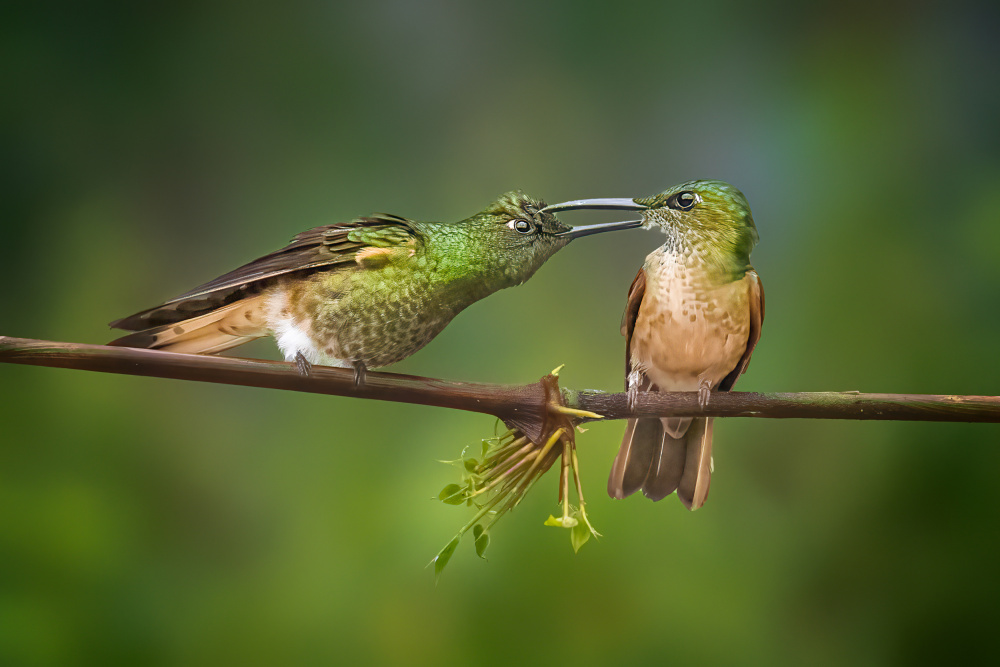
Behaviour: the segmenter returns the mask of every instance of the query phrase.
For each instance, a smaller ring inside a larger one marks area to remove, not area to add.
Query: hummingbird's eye
[[[689,210],[701,199],[694,193],[689,191],[685,191],[677,194],[668,201],[668,205],[672,208],[683,210]]]
[[[518,220],[513,220],[508,223],[508,227],[522,234],[526,234],[531,232],[533,228],[531,224],[525,220],[521,219],[516,219]]]

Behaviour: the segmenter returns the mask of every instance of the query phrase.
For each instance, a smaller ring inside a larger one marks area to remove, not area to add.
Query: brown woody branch
[[[274,361],[182,354],[150,350],[44,341],[0,336],[0,362],[218,383],[365,398],[459,409],[493,415],[537,441],[545,431],[556,399],[552,394],[554,383],[547,377],[536,383],[518,386],[457,382],[431,378],[385,373],[369,372],[363,387],[354,384],[353,370],[315,366],[309,376],[300,375],[293,364]],[[597,413],[604,419],[619,419],[636,416],[694,416],[976,422],[1000,422],[1000,397],[903,394],[876,394],[851,392],[786,393],[714,392],[706,409],[699,408],[695,392],[642,393],[630,404],[626,393],[563,390],[562,403],[572,408]]]

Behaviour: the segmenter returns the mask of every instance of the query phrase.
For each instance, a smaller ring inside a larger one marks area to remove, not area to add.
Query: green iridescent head
[[[712,241],[720,245],[720,250],[747,257],[759,239],[748,202],[742,192],[728,183],[714,180],[694,180],[674,186],[654,196],[634,199],[635,204],[647,207],[643,214],[643,227],[659,226],[669,233],[670,228],[709,236]]]
[[[484,289],[497,289],[523,283],[548,259],[575,238],[592,234],[637,227],[641,221],[593,225],[572,228],[562,223],[551,212],[545,211],[545,202],[533,198],[520,191],[511,191],[502,195],[477,214],[456,223],[416,223],[425,233],[435,235],[435,249],[444,261],[437,271],[449,279],[464,277],[483,281]]]
[[[571,230],[550,213],[543,213],[544,202],[533,198],[520,191],[511,191],[502,195],[479,213],[459,223],[469,235],[466,242],[474,252],[467,252],[468,260],[490,266],[487,270],[492,279],[506,286],[520,284],[526,280],[549,258],[571,240],[561,235]]]
[[[534,199],[518,190],[505,193],[483,211],[464,222],[481,222],[499,223],[517,233],[513,235],[507,234],[501,242],[512,247],[521,247],[528,243],[549,242],[561,247],[573,239],[604,232],[634,228],[640,226],[639,221],[632,221],[597,224],[570,228],[558,220],[544,201]]]
[[[552,214],[541,210],[546,206],[543,201],[533,198],[518,190],[504,193],[482,211],[464,221],[463,224],[480,225],[487,225],[497,233],[496,242],[503,247],[517,248],[536,243],[562,245],[566,242],[559,236],[571,230]]]

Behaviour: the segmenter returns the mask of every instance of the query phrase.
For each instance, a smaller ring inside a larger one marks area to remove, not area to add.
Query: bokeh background
[[[1000,394],[1000,68],[997,3],[499,3],[395,1],[344,4],[184,2],[153,10],[142,3],[13,3],[0,23],[0,334],[95,343],[111,338],[106,322],[159,302],[277,247],[304,228],[383,210],[421,219],[462,219],[512,187],[546,199],[648,195],[691,177],[727,179],[747,193],[762,239],[753,257],[768,294],[764,335],[740,390]],[[735,420],[717,423],[713,495],[695,515],[672,499],[611,501],[602,492],[623,423],[595,424],[579,441],[589,511],[605,537],[574,555],[565,532],[542,524],[557,507],[554,472],[498,527],[485,563],[466,540],[438,584],[425,565],[470,514],[433,498],[455,473],[441,462],[494,431],[489,418],[416,406],[18,366],[0,366],[0,663],[14,665],[173,664],[949,664],[994,655],[995,612],[1000,591],[1000,430],[994,425]],[[530,282],[472,306],[435,341],[393,371],[479,381],[528,383],[563,362],[566,386],[617,390],[623,382],[620,319],[628,284],[659,236],[637,232],[580,240],[556,256]],[[239,352],[277,358],[270,341]],[[563,218],[577,224],[609,217],[590,213]]]

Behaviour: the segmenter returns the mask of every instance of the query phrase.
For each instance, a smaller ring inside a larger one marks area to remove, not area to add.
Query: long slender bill
[[[605,223],[576,227],[568,231],[557,234],[556,237],[573,239],[594,234],[612,231],[631,229],[637,228],[641,226],[643,221],[641,220],[633,220]]]
[[[542,211],[549,212],[554,212],[578,209],[602,209],[625,210],[644,210],[649,207],[636,203],[634,200],[626,198],[597,198],[593,199],[574,200],[551,205],[542,209]]]

